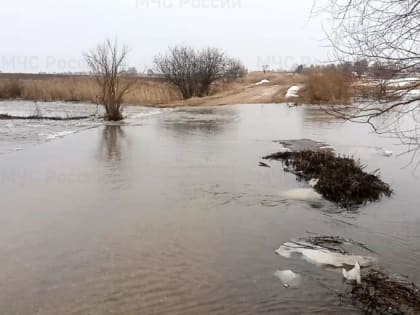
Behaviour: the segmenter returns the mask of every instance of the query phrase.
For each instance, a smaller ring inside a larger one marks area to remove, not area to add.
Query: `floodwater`
[[[350,300],[336,295],[346,290],[340,271],[319,267],[297,257],[285,258],[275,254],[276,248],[291,239],[316,234],[342,236],[361,242],[374,251],[377,265],[391,273],[403,273],[420,284],[420,240],[419,180],[412,166],[405,167],[410,157],[395,157],[405,149],[394,140],[383,138],[369,132],[367,126],[336,121],[313,107],[290,108],[285,105],[238,105],[209,108],[189,108],[166,110],[131,107],[126,109],[127,121],[122,125],[113,125],[94,119],[77,122],[25,121],[0,121],[0,314],[40,314],[344,314],[362,314]],[[280,162],[269,162],[271,168],[258,167],[261,157],[277,151],[281,146],[272,140],[310,138],[331,144],[338,152],[352,155],[368,165],[368,170],[381,169],[382,178],[394,188],[395,196],[361,208],[356,212],[341,211],[328,202],[316,207],[307,202],[282,199],[280,191],[306,186],[284,172]],[[77,113],[97,110],[89,105],[40,104],[41,111],[55,114],[63,109]],[[280,270],[290,270],[299,275],[299,286],[286,288],[276,276]],[[0,114],[16,109],[23,112],[32,111],[30,104],[22,102],[1,102]],[[384,156],[383,149],[394,151],[392,158]]]

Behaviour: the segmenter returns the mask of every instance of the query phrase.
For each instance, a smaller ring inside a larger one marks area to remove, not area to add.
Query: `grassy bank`
[[[347,76],[337,71],[323,70],[310,70],[302,74],[267,72],[252,72],[239,80],[228,82],[218,81],[211,86],[210,95],[206,97],[183,100],[181,94],[178,89],[163,78],[153,77],[126,78],[123,80],[136,80],[129,93],[124,98],[124,104],[156,106],[206,106],[232,104],[267,103],[288,103],[292,100],[285,97],[288,87],[296,85],[303,87],[299,92],[299,98],[293,101],[306,104],[349,103],[353,95],[352,80]],[[67,101],[96,103],[96,97],[100,94],[96,82],[92,77],[71,75],[14,74],[0,74],[0,99],[19,99],[39,101]],[[264,84],[255,84],[266,79]]]
[[[0,77],[0,99],[20,99],[40,101],[69,101],[95,103],[97,95],[99,95],[98,87],[94,79],[86,76],[49,76],[37,75],[7,76],[5,75]],[[135,80],[133,87],[125,98],[125,103],[129,104],[148,105],[154,105],[170,103],[181,99],[181,96],[177,89],[163,79],[155,78],[128,78],[124,80]]]

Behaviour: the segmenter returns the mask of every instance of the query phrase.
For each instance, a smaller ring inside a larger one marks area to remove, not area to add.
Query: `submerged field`
[[[7,314],[280,314],[284,313],[363,314],[350,299],[338,297],[335,293],[346,291],[340,270],[319,267],[298,257],[287,258],[274,254],[277,248],[292,239],[318,234],[339,236],[361,242],[374,251],[375,263],[389,272],[408,275],[413,282],[420,283],[420,213],[418,209],[418,179],[412,168],[404,168],[410,157],[395,157],[405,149],[392,140],[370,133],[367,126],[336,121],[313,107],[305,106],[290,108],[283,104],[164,109],[126,107],[127,120],[122,124],[108,124],[97,118],[78,122],[22,121],[0,121],[0,182],[1,200],[0,259],[2,291],[0,298],[0,314]],[[392,186],[395,195],[352,211],[346,211],[324,200],[312,202],[287,199],[282,191],[307,187],[306,183],[296,181],[295,176],[284,172],[280,162],[270,163],[271,168],[258,167],[261,157],[279,150],[280,144],[272,140],[313,138],[332,145],[338,153],[355,156],[372,171],[380,168],[383,180]],[[46,115],[76,115],[97,110],[95,106],[79,104],[39,103],[40,110]],[[0,102],[0,113],[23,115],[34,112],[32,102]],[[300,286],[286,288],[276,276],[283,270],[291,270],[301,276]],[[391,158],[383,154],[385,149],[395,152]]]

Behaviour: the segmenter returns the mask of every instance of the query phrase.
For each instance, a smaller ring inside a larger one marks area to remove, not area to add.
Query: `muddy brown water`
[[[304,314],[361,314],[360,310],[348,299],[339,299],[335,293],[345,291],[340,272],[312,265],[298,258],[288,259],[275,255],[274,250],[292,238],[306,236],[310,233],[350,237],[365,244],[376,252],[377,263],[388,271],[405,274],[420,285],[420,240],[419,179],[411,167],[404,168],[409,157],[395,158],[404,149],[394,141],[370,133],[366,126],[335,121],[312,107],[289,108],[284,105],[240,105],[210,108],[189,108],[151,113],[149,109],[128,109],[129,117],[123,126],[104,125],[100,122],[88,122],[80,128],[60,126],[49,127],[34,121],[20,126],[14,134],[13,122],[0,122],[1,147],[0,164],[0,314]],[[352,154],[368,165],[370,170],[381,168],[382,178],[395,188],[395,196],[361,208],[357,213],[342,212],[328,202],[317,208],[306,202],[280,199],[279,191],[304,186],[291,175],[284,173],[279,162],[270,162],[271,168],[257,167],[261,157],[276,151],[280,145],[271,140],[310,138],[332,144],[339,153]],[[285,288],[274,275],[275,271],[291,269],[303,277],[299,288]],[[34,129],[43,134],[50,132],[61,137],[33,137]],[[381,148],[394,151],[394,157],[384,157]],[[0,112],[10,109],[10,104],[0,103]]]

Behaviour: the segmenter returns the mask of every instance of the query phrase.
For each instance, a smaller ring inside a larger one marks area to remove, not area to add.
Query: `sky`
[[[322,25],[323,16],[313,13],[313,0],[36,0],[0,0],[0,72],[70,72],[87,71],[82,54],[108,38],[115,39],[129,48],[128,64],[143,72],[153,67],[153,56],[179,44],[184,44],[197,48],[210,46],[220,48],[230,56],[238,58],[251,70],[260,70],[265,63],[272,69],[288,70],[298,64],[309,64],[329,61],[329,51]]]

